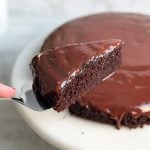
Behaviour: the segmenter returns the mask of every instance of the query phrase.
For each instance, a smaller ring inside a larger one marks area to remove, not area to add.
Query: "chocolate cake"
[[[69,22],[65,24],[52,33],[47,39],[42,48],[42,52],[49,48],[60,46],[70,43],[90,41],[97,40],[114,38],[119,39],[123,39],[126,43],[122,52],[122,64],[120,68],[113,76],[92,90],[75,104],[70,107],[70,112],[75,115],[90,119],[97,120],[103,122],[112,124],[119,128],[123,125],[133,128],[139,126],[143,126],[143,124],[150,124],[150,57],[150,46],[149,42],[150,36],[150,16],[137,14],[121,13],[103,13],[89,16],[77,19]]]
[[[123,43],[123,41],[115,39],[107,40],[99,41],[69,45],[62,47],[55,48],[38,54],[38,55],[33,58],[31,68],[32,66],[33,74],[34,78],[33,89],[39,100],[44,100],[58,112],[63,110],[67,108],[87,92],[101,82],[113,74],[116,69],[119,65],[121,60],[121,54],[120,50]]]

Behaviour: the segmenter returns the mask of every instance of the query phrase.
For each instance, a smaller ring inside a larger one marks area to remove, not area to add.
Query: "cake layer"
[[[83,95],[94,87],[100,82],[101,82],[106,78],[114,73],[114,72],[118,67],[120,63],[121,59],[121,52],[120,50],[123,43],[121,40],[114,39],[108,40],[99,41],[69,45],[63,47],[59,47],[54,49],[48,50],[44,52],[39,54],[33,58],[31,66],[33,71],[34,82],[33,84],[33,88],[38,99],[39,94],[42,101],[42,97],[46,96],[48,102],[53,108],[59,112],[63,110],[72,104]],[[38,87],[37,85],[38,82]]]
[[[142,124],[150,122],[150,57],[150,46],[149,42],[150,36],[150,17],[145,15],[136,14],[120,13],[105,13],[103,14],[98,14],[85,17],[77,19],[67,23],[59,28],[47,38],[42,48],[42,52],[43,51],[51,47],[59,46],[70,43],[106,39],[114,38],[119,39],[123,39],[126,43],[122,52],[122,64],[119,70],[110,78],[95,88],[91,91],[85,96],[80,101],[74,108],[82,107],[85,111],[87,107],[87,112],[90,113],[89,108],[96,110],[96,114],[91,113],[90,119],[94,119],[102,112],[107,116],[105,120],[105,115],[102,120],[99,116],[99,120],[106,121],[108,124],[112,120],[117,127],[120,128],[121,124],[125,124],[124,122],[128,122],[126,125],[130,127],[135,127]],[[83,111],[77,112],[81,109],[75,109],[77,110],[70,108],[76,114],[80,116],[84,115]],[[143,121],[140,120],[141,117]]]

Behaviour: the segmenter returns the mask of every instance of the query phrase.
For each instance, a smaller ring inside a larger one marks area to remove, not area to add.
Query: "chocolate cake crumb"
[[[34,80],[33,85],[33,89],[37,98],[38,99],[45,102],[59,112],[67,108],[72,104],[76,102],[77,99],[84,95],[90,90],[109,76],[113,74],[120,64],[121,60],[121,47],[124,42],[121,40],[113,39],[111,40],[107,40],[91,42],[78,44],[70,45],[63,47],[56,48],[39,54],[33,58],[31,68],[32,66]]]

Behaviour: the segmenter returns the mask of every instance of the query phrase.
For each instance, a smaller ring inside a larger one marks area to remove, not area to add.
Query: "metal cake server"
[[[41,100],[41,101],[36,98],[34,93],[32,89],[32,82],[30,83],[24,84],[21,88],[21,92],[19,98],[14,97],[10,99],[25,106],[33,110],[38,111],[43,111],[50,108],[46,102]]]

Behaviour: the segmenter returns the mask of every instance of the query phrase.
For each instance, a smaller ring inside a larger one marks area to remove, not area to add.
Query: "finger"
[[[1,83],[0,84],[0,98],[10,98],[15,96],[16,94],[16,90],[15,89],[5,85]]]

